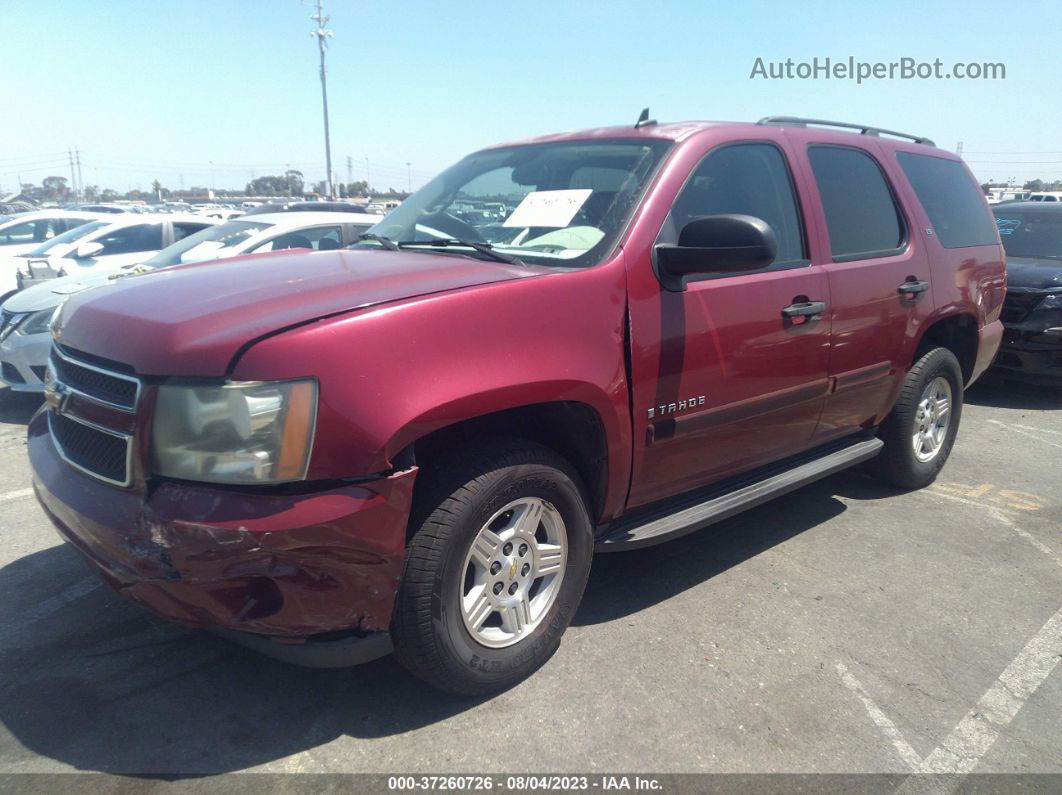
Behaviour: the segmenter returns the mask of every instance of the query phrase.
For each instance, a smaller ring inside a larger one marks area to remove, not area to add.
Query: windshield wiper
[[[371,241],[380,243],[383,248],[393,251],[399,250],[399,245],[386,236],[380,235],[373,233],[363,233],[358,235],[358,241]]]
[[[425,246],[442,248],[449,247],[466,247],[471,248],[495,261],[516,265],[524,265],[522,261],[515,257],[504,254],[494,250],[492,244],[484,242],[468,241],[455,238],[439,238],[425,241],[400,241],[395,244],[398,248]]]

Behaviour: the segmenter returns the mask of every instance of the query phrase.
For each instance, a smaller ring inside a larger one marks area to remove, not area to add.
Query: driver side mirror
[[[98,242],[86,242],[78,246],[75,253],[78,258],[85,259],[96,257],[104,250],[103,244]]]
[[[688,222],[681,230],[677,245],[659,243],[655,248],[657,268],[663,287],[675,291],[686,290],[686,276],[713,273],[737,273],[764,269],[776,259],[777,244],[774,232],[766,222],[753,216],[738,214],[721,214],[696,218]]]

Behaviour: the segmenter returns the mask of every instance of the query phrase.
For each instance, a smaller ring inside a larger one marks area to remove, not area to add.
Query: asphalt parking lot
[[[322,671],[288,667],[212,637],[157,621],[107,590],[53,531],[31,496],[23,437],[35,400],[0,391],[0,772],[98,771],[139,774],[262,772],[799,772],[870,773],[1062,772],[1062,444],[1062,390],[979,384],[970,391],[957,446],[937,485],[917,493],[892,493],[857,472],[843,473],[692,536],[649,550],[598,557],[583,604],[557,655],[536,676],[492,700],[461,699],[431,691],[387,658],[354,670]]]

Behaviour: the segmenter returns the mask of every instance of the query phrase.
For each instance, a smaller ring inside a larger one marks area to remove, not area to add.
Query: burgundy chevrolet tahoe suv
[[[579,606],[594,552],[634,548],[672,539],[861,461],[892,484],[914,489],[932,482],[953,448],[966,386],[991,363],[1001,339],[1000,312],[1006,289],[1003,250],[986,202],[963,162],[924,139],[875,128],[774,116],[757,123],[640,124],[546,137],[476,152],[436,177],[347,250],[278,252],[173,268],[126,279],[73,296],[56,316],[46,406],[31,420],[28,444],[38,499],[57,528],[116,590],[164,617],[216,631],[275,656],[314,665],[351,664],[391,652],[416,675],[453,692],[485,693],[511,685],[547,661]]]

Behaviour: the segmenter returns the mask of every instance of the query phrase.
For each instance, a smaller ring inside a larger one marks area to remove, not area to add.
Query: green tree
[[[246,191],[247,195],[268,196],[301,195],[303,188],[300,172],[290,171],[283,175],[264,175],[253,180],[247,184]],[[289,175],[299,175],[297,178]]]
[[[287,195],[298,196],[303,194],[304,188],[304,176],[301,171],[294,169],[290,169],[284,172],[284,178],[286,182],[286,189]]]
[[[1044,190],[1044,184],[1042,180],[1038,179],[1034,179],[1025,183],[1023,189],[1032,191],[1039,192]]]
[[[65,177],[57,176],[48,176],[42,182],[42,188],[45,201],[65,201],[71,192]]]

